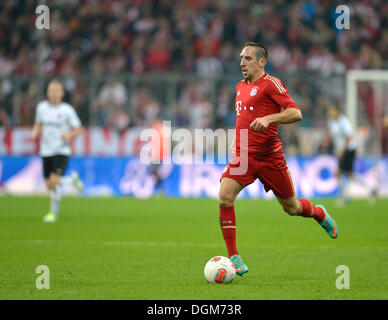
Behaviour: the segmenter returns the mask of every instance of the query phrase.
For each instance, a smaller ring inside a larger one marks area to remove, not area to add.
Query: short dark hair
[[[341,113],[342,111],[341,107],[339,107],[339,106],[335,104],[331,104],[328,109],[334,109],[338,112]]]
[[[62,81],[61,80],[57,78],[54,78],[52,79],[48,82],[47,87],[52,83],[56,83],[60,84],[63,88],[64,90],[64,85]]]
[[[256,42],[246,42],[244,45],[244,47],[251,46],[255,47],[256,51],[256,58],[257,60],[263,58],[267,59],[268,61],[268,52],[266,48],[262,45]]]

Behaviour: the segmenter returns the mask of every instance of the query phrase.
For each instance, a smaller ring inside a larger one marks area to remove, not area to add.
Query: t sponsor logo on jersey
[[[238,97],[240,95],[240,91],[238,91],[237,94]]]
[[[239,110],[241,110],[242,101],[236,101],[236,107],[235,105],[236,115],[240,115]]]

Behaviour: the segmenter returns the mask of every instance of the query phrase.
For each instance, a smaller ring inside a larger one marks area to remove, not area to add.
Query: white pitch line
[[[88,241],[64,240],[42,239],[6,239],[1,242],[8,242],[44,245],[52,245],[50,244],[58,245],[62,244],[77,245],[95,245],[118,246],[138,246],[161,247],[192,247],[215,248],[223,248],[225,247],[224,243],[203,243],[181,242],[164,242],[142,241]],[[323,249],[321,250],[333,249],[387,249],[387,246],[350,246],[342,247],[320,246],[306,247],[295,245],[277,245],[279,246],[264,244],[251,244],[241,246],[252,248],[261,249],[315,249]]]
[[[56,244],[83,245],[81,244],[90,245],[98,245],[121,246],[146,246],[155,247],[159,246],[172,247],[183,247],[187,246],[208,247],[214,248],[215,247],[223,247],[223,243],[217,244],[213,243],[213,244],[200,243],[178,242],[158,242],[136,241],[86,241],[64,240],[50,240],[52,239],[46,240],[38,239],[34,240],[30,239],[17,239],[11,240],[12,239],[4,241],[13,242],[19,242],[29,244],[41,244],[45,245]]]

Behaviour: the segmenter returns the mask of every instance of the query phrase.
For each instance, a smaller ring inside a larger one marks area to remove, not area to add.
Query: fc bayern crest
[[[250,93],[250,96],[255,96],[257,93],[257,88],[253,88]]]

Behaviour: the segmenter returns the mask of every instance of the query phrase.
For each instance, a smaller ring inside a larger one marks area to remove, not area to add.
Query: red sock
[[[325,214],[323,209],[319,207],[317,207],[312,204],[308,200],[304,199],[298,199],[299,203],[300,202],[302,207],[302,211],[300,215],[304,217],[313,217],[318,223],[322,223],[323,219],[324,221]]]
[[[234,207],[233,205],[231,206],[220,206],[219,211],[219,216],[222,233],[226,244],[229,256],[230,257],[235,254],[238,254],[236,246],[236,227]]]

